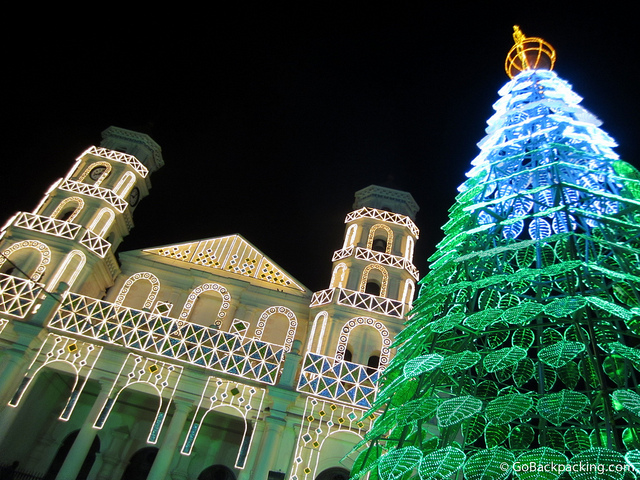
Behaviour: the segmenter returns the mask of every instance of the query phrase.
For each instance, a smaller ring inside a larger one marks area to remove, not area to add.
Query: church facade
[[[357,192],[353,211],[346,216],[344,242],[331,258],[333,266],[327,289],[313,293],[242,236],[233,235],[115,254],[132,227],[136,205],[149,194],[151,175],[164,164],[160,148],[149,136],[112,126],[103,132],[103,141],[80,155],[67,174],[49,189],[33,212],[17,212],[0,231],[0,463],[5,471],[28,472],[45,479],[316,480],[347,478],[354,459],[346,456],[370,426],[373,417],[362,418],[376,393],[376,382],[393,354],[392,343],[410,309],[418,276],[412,256],[419,232],[414,222],[418,207],[409,193],[373,185]]]

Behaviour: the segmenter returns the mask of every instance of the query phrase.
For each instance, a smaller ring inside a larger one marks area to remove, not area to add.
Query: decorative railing
[[[25,212],[18,213],[13,222],[14,226],[44,233],[68,239],[75,239],[82,227],[79,225],[53,218]]]
[[[355,258],[376,263],[387,266],[406,270],[417,280],[419,280],[419,270],[408,260],[406,258],[360,247],[350,246],[334,252],[332,261],[335,262],[355,254]]]
[[[340,288],[334,288],[313,293],[310,305],[312,307],[324,305],[334,302],[339,305],[343,305],[361,309],[370,312],[377,313],[398,318],[403,318],[403,311],[404,305],[401,301],[381,297],[363,292]]]
[[[128,204],[125,199],[117,195],[111,190],[97,186],[66,179],[60,184],[58,188],[75,193],[86,195],[101,199],[107,202],[121,213],[124,213],[128,206]]]
[[[36,302],[39,294],[44,285],[36,283],[31,280],[20,278],[5,274],[0,274],[0,313],[9,315],[20,318],[24,318]]]
[[[131,155],[117,151],[108,149],[101,147],[92,146],[84,152],[80,157],[89,154],[130,165],[135,170],[143,177],[148,176],[148,169],[135,157]]]
[[[275,384],[285,352],[284,347],[253,339],[243,338],[234,334],[152,313],[116,305],[112,303],[72,293],[68,293],[55,316],[49,324],[51,328],[158,356],[186,362],[190,364],[240,377],[270,384]]]
[[[380,373],[378,369],[309,352],[305,356],[304,361],[297,388],[298,391],[325,398],[337,402],[345,403],[369,409],[377,392],[377,383]]]
[[[383,210],[368,207],[364,207],[348,214],[344,223],[348,223],[359,218],[370,218],[407,227],[417,239],[419,235],[419,230],[410,217],[403,215]]]
[[[14,226],[46,234],[77,241],[104,259],[111,246],[109,242],[93,232],[79,225],[61,220],[39,215],[26,212],[20,212],[15,217],[13,221]]]

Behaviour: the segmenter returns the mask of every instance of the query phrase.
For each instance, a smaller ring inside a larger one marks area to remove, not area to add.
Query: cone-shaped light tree
[[[378,417],[364,441],[351,478],[362,478],[368,471],[372,479],[423,479],[462,478],[478,480],[521,479],[636,479],[633,466],[640,465],[640,188],[638,171],[613,153],[614,142],[600,127],[596,118],[579,105],[581,98],[552,71],[556,52],[542,39],[526,38],[516,26],[514,47],[507,57],[506,68],[511,80],[502,88],[478,155],[455,201],[427,276],[422,280],[420,294],[405,330],[397,338],[398,353],[386,371],[376,402],[369,413]]]

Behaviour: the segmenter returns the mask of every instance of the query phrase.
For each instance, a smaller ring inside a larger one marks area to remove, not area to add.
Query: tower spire
[[[552,70],[555,63],[556,55],[555,50],[551,45],[540,38],[534,37],[526,37],[520,29],[520,27],[516,25],[513,32],[514,45],[508,53],[505,64],[505,69],[508,76],[512,78],[522,71],[539,69]]]

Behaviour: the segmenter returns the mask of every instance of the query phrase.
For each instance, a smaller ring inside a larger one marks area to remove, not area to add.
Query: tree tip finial
[[[522,71],[541,69],[552,70],[555,63],[556,55],[555,50],[551,45],[540,38],[532,37],[526,37],[518,25],[514,25],[514,34],[513,32],[514,45],[509,52],[506,59],[505,70],[510,79]]]

